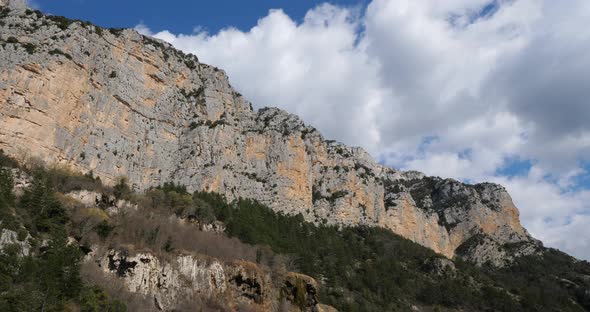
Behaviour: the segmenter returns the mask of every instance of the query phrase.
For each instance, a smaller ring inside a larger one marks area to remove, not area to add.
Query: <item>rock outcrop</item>
[[[122,279],[128,291],[153,298],[156,307],[161,310],[172,310],[179,302],[188,301],[195,298],[207,298],[214,297],[222,300],[235,308],[241,305],[249,306],[252,311],[276,311],[281,303],[277,298],[282,298],[298,311],[329,311],[329,307],[319,304],[317,296],[317,282],[311,277],[295,273],[285,273],[282,284],[278,285],[271,280],[270,274],[254,263],[243,261],[223,262],[210,257],[195,255],[178,255],[168,260],[163,260],[148,252],[140,252],[130,255],[128,251],[122,250],[103,250],[95,247],[95,250],[86,257],[86,261],[94,262],[106,273],[117,279]]]
[[[86,208],[90,208],[97,207],[103,209],[109,215],[115,215],[121,212],[129,211],[133,211],[138,209],[137,205],[121,199],[116,199],[114,195],[108,195],[93,191],[83,190],[73,191],[66,194],[65,195],[70,198],[74,199]]]
[[[403,172],[377,164],[365,151],[324,139],[316,129],[303,123],[298,117],[275,108],[253,110],[251,104],[230,86],[227,76],[222,70],[199,62],[196,56],[183,54],[163,41],[143,36],[132,30],[107,30],[86,23],[48,16],[29,10],[21,10],[16,0],[10,0],[10,8],[3,7],[0,17],[0,148],[16,158],[37,157],[48,163],[64,164],[82,172],[91,171],[105,182],[114,183],[119,176],[126,176],[135,189],[144,189],[167,182],[183,183],[191,191],[198,190],[218,192],[233,200],[239,197],[256,199],[277,211],[303,215],[307,221],[332,224],[381,226],[449,257],[455,256],[458,249],[476,235],[485,236],[495,248],[462,248],[467,259],[493,259],[506,244],[526,250],[534,250],[538,243],[521,227],[517,210],[504,187],[492,184],[467,185],[456,181],[428,177],[416,172]]]
[[[0,228],[0,255],[4,250],[4,249],[12,245],[18,247],[17,251],[19,255],[24,256],[29,256],[31,249],[31,245],[29,241],[31,237],[23,228],[23,234],[20,234],[10,229]],[[2,225],[0,222],[0,226]]]

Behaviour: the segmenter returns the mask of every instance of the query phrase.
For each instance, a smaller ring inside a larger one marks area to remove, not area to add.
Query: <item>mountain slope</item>
[[[84,311],[125,311],[125,304],[130,311],[335,311],[331,307],[317,302],[328,303],[342,311],[438,311],[444,307],[445,311],[584,311],[590,308],[590,265],[555,250],[543,250],[539,255],[519,257],[502,269],[488,266],[478,267],[459,260],[451,261],[426,248],[378,227],[357,226],[353,227],[320,226],[305,222],[301,216],[289,216],[274,212],[256,201],[240,200],[229,203],[219,194],[200,192],[188,194],[183,186],[168,184],[135,194],[122,182],[112,188],[102,185],[97,178],[70,171],[62,167],[19,167],[19,163],[0,154],[0,311],[39,311],[43,305],[51,310],[76,310],[77,305]],[[289,268],[316,277],[287,272]]]
[[[402,172],[377,164],[365,151],[324,139],[313,127],[307,126],[297,117],[275,108],[254,111],[246,100],[231,87],[224,72],[211,66],[200,63],[196,57],[174,49],[169,44],[143,36],[132,30],[107,30],[85,23],[40,14],[26,9],[19,0],[4,0],[0,38],[0,147],[8,154],[20,159],[35,156],[48,163],[61,163],[83,172],[90,172],[111,184],[124,175],[136,189],[141,190],[170,181],[187,186],[189,191],[212,191],[225,194],[229,200],[241,197],[255,199],[280,212],[303,215],[306,221],[331,224],[381,226],[451,258],[457,255],[480,264],[488,261],[499,266],[511,261],[514,255],[534,254],[541,244],[532,238],[520,224],[517,211],[504,187],[492,184],[467,185],[456,181],[428,177],[416,172]]]

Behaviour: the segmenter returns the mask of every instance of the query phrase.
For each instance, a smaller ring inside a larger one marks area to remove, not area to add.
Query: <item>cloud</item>
[[[580,26],[590,18],[590,4],[586,1],[572,1],[564,5],[550,1],[542,2],[542,16],[529,25],[531,30],[527,40],[528,44],[494,68],[484,85],[489,86],[488,91],[502,101],[509,104],[507,109],[524,121],[534,125],[529,134],[529,143],[519,152],[532,158],[540,159],[545,167],[558,171],[570,170],[581,160],[589,160],[590,144],[590,123],[586,122],[590,114],[590,77],[587,73],[590,66],[590,57],[582,51],[590,49],[590,33],[580,31]]]
[[[589,162],[590,142],[590,90],[590,56],[584,52],[590,48],[590,33],[581,31],[590,17],[590,4],[583,0],[568,1],[567,5],[547,0],[455,0],[449,1],[373,0],[364,11],[324,4],[311,9],[299,24],[280,10],[272,10],[248,31],[230,28],[211,34],[197,30],[194,34],[174,34],[167,31],[153,32],[145,25],[137,25],[139,31],[170,42],[179,48],[198,55],[201,61],[222,67],[227,71],[234,86],[258,107],[277,106],[299,115],[326,135],[352,145],[360,145],[388,165],[472,182],[493,181],[506,185],[521,211],[522,221],[536,237],[575,255],[589,259],[590,241],[578,238],[590,236],[583,224],[590,213],[589,184],[579,183],[590,177],[581,165]],[[530,164],[517,170],[510,165],[516,160]]]
[[[41,5],[35,0],[25,0],[26,4],[31,8],[38,10],[42,9],[41,8]]]

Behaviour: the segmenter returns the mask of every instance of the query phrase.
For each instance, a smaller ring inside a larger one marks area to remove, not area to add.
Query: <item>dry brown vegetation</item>
[[[116,222],[116,227],[108,240],[110,244],[132,244],[137,249],[148,249],[160,256],[178,251],[183,252],[193,252],[207,255],[227,261],[239,259],[250,261],[256,261],[256,252],[257,248],[243,243],[235,238],[230,238],[221,234],[200,231],[197,226],[179,219],[173,215],[166,216],[141,210],[120,216]]]
[[[244,260],[261,264],[270,267],[272,271],[285,272],[289,263],[287,256],[273,254],[271,249],[265,246],[255,246],[243,243],[238,238],[231,238],[222,233],[208,232],[199,230],[199,223],[205,222],[189,218],[201,210],[208,208],[198,201],[193,201],[191,195],[172,192],[164,192],[160,190],[150,190],[143,195],[133,194],[129,199],[138,205],[138,209],[124,211],[110,217],[102,208],[86,208],[76,201],[66,196],[60,196],[60,200],[70,212],[74,225],[72,229],[74,236],[79,239],[81,244],[88,246],[99,244],[115,248],[122,246],[132,246],[135,251],[149,251],[156,256],[166,258],[181,253],[193,253],[205,255],[225,261]],[[68,180],[66,185],[76,185]],[[205,215],[208,222],[212,220]]]
[[[147,311],[145,312],[157,311],[153,303],[153,299],[145,297],[141,295],[129,292],[121,279],[117,278],[113,275],[112,276],[104,273],[95,263],[88,261],[83,261],[80,268],[80,273],[84,280],[93,285],[101,287],[110,297],[117,299],[126,304],[128,311]]]
[[[171,263],[180,254],[192,254],[208,259],[215,259],[228,263],[250,263],[270,276],[276,290],[282,286],[282,277],[288,270],[290,264],[289,257],[275,254],[270,247],[247,244],[222,232],[211,232],[203,231],[203,225],[216,222],[215,214],[211,203],[190,194],[182,187],[171,184],[149,190],[142,194],[134,193],[130,190],[123,180],[113,187],[103,186],[100,180],[90,174],[82,175],[62,167],[55,166],[44,170],[44,174],[55,192],[55,197],[70,218],[67,227],[68,235],[76,239],[85,253],[98,246],[101,250],[110,249],[127,251],[130,255],[139,252],[148,252],[163,261]],[[122,279],[113,274],[106,273],[93,261],[83,261],[80,274],[90,287],[96,286],[102,288],[111,298],[125,302],[129,311],[155,311],[154,299],[129,292]],[[176,311],[216,311],[232,311],[225,303],[233,301],[227,298],[205,297],[184,298],[173,307]],[[106,203],[98,202],[90,207],[64,194],[79,190],[93,191],[110,198]],[[113,197],[127,201],[126,208],[112,210],[109,206],[114,204]],[[258,311],[261,306],[243,304],[235,308],[241,311]],[[271,302],[272,310],[288,310],[288,303]],[[30,167],[42,166],[31,162]]]
[[[86,261],[81,264],[81,274],[85,281],[91,284],[102,288],[111,297],[125,303],[128,311],[154,312],[159,311],[154,302],[154,298],[150,296],[146,296],[128,291],[122,280],[114,275],[107,274],[100,269],[94,262]],[[202,297],[194,296],[192,297],[184,297],[173,307],[169,307],[173,311],[188,311],[211,312],[233,311],[224,303],[222,299],[214,297]]]
[[[148,252],[161,259],[170,259],[179,254],[191,254],[204,255],[230,263],[238,259],[257,263],[271,274],[276,285],[280,287],[281,278],[284,273],[295,268],[288,256],[275,254],[269,246],[257,246],[244,243],[236,238],[229,237],[224,233],[207,232],[200,230],[199,225],[216,219],[208,217],[208,204],[189,195],[168,190],[152,189],[143,194],[131,194],[126,198],[138,206],[137,210],[126,210],[111,216],[102,208],[94,207],[87,208],[75,200],[63,195],[59,196],[60,201],[68,209],[73,225],[71,229],[72,235],[78,239],[80,244],[89,247],[99,245],[109,248],[124,249],[130,252]],[[76,189],[81,186],[64,179],[65,184],[72,186]]]

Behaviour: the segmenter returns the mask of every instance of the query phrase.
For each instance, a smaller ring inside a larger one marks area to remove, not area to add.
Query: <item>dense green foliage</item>
[[[70,54],[66,53],[61,50],[56,48],[48,52],[51,55],[62,55],[66,57],[67,59],[71,60],[72,58],[72,56]]]
[[[12,176],[9,170],[4,168],[0,167],[0,219],[5,227],[13,228],[15,221],[10,210],[14,203],[14,196],[12,192],[13,180]]]
[[[44,307],[48,310],[63,310],[68,301],[78,299],[83,286],[79,274],[79,267],[80,253],[77,247],[66,244],[67,240],[66,235],[55,233],[42,255],[38,257],[19,257],[17,248],[11,248],[0,256],[0,261],[2,265],[2,283],[1,287],[4,292],[0,297],[0,311],[31,311],[40,310]]]
[[[46,175],[39,171],[34,174],[33,184],[30,188],[26,189],[18,204],[20,211],[27,213],[30,217],[30,223],[26,225],[33,235],[39,232],[52,234],[65,231],[65,224],[69,220],[65,210],[55,196],[53,187]]]
[[[221,195],[208,193],[195,193],[194,197],[210,204],[217,218],[226,224],[228,234],[239,238],[247,243],[269,245],[274,252],[292,255],[299,271],[317,278],[326,284],[321,293],[321,301],[334,306],[343,311],[407,311],[412,304],[420,303],[424,305],[487,311],[583,311],[582,304],[588,309],[588,293],[580,289],[576,290],[561,286],[559,278],[571,279],[590,290],[589,281],[583,282],[584,276],[590,276],[590,266],[585,262],[575,262],[573,258],[550,249],[543,257],[523,257],[514,266],[504,269],[480,268],[458,261],[458,271],[452,274],[431,274],[424,261],[437,256],[432,251],[383,229],[363,227],[350,227],[318,226],[305,222],[301,216],[290,216],[274,213],[263,205],[251,200],[241,200],[229,205]]]
[[[522,305],[531,311],[576,311],[572,304],[574,300],[580,305],[590,312],[590,264],[585,261],[579,261],[555,249],[547,249],[542,257],[522,257],[509,267],[499,270],[488,267],[478,270],[471,269],[470,273],[482,280],[489,280],[490,284],[500,285],[513,295],[521,298]],[[461,266],[465,271],[470,270],[468,266]],[[581,285],[581,287],[573,285]]]
[[[70,310],[77,306],[83,311],[126,311],[125,306],[120,302],[109,300],[101,290],[84,284],[80,276],[80,264],[82,253],[77,245],[68,243],[68,224],[69,218],[63,206],[56,198],[50,174],[42,169],[34,170],[34,184],[25,190],[24,194],[16,201],[13,192],[13,180],[9,170],[5,168],[0,168],[0,231],[11,230],[18,233],[18,240],[31,246],[31,252],[27,255],[18,244],[8,245],[0,253],[0,311],[57,311]],[[15,165],[0,154],[0,162],[4,165]]]

